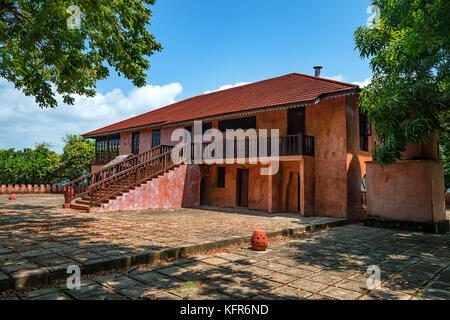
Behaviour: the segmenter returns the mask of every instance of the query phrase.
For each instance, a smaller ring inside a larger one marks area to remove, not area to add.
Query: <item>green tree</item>
[[[61,94],[65,103],[74,104],[74,94],[90,96],[94,96],[97,81],[109,77],[109,67],[132,81],[135,86],[145,86],[146,72],[150,67],[148,57],[161,50],[161,46],[147,30],[152,15],[149,6],[154,4],[155,0],[77,0],[76,2],[69,0],[44,1],[40,0],[0,0],[0,76],[11,82],[27,96],[33,96],[40,107],[57,107],[55,93]],[[80,9],[79,17],[76,8],[68,10],[74,4]],[[75,22],[80,21],[79,29]]]
[[[90,165],[93,163],[95,154],[95,142],[92,140],[84,138],[78,135],[67,135],[63,140],[65,144],[61,158],[62,176],[69,180],[74,180],[89,172],[90,170]]]
[[[354,33],[356,46],[362,58],[370,58],[370,66],[373,72],[372,83],[361,91],[360,99],[361,108],[367,112],[369,118],[373,123],[379,144],[373,150],[379,164],[390,164],[399,159],[406,146],[421,141],[425,142],[429,132],[439,130],[441,138],[448,139],[448,134],[450,76],[449,60],[450,48],[449,40],[450,28],[450,0],[372,0],[372,4],[380,8],[381,20],[378,28],[360,27]],[[440,141],[446,144],[448,149],[448,141]]]
[[[34,149],[26,148],[22,150],[15,151],[14,149],[2,150],[0,148],[0,184],[52,184],[60,181],[59,174],[61,164],[60,163],[60,156],[55,152],[50,150],[51,146],[46,143],[39,143]]]

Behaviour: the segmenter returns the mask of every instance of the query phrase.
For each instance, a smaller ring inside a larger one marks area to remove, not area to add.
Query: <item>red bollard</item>
[[[9,200],[16,200],[16,194],[10,194],[9,196]]]
[[[251,241],[252,249],[256,251],[264,251],[267,249],[268,245],[268,240],[266,232],[263,230],[255,230],[252,237]]]

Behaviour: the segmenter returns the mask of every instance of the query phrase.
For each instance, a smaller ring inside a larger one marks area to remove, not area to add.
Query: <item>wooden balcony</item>
[[[227,154],[227,150],[230,150],[225,141],[223,142],[214,143],[191,144],[191,158],[194,159],[195,151],[200,152],[204,156],[206,148],[210,148],[210,153],[213,159],[216,157],[215,150],[220,150],[221,147],[223,151],[222,155],[224,159],[241,158],[246,158],[261,157],[265,156],[270,157],[277,156],[276,152],[272,152],[273,138],[269,137],[266,141],[267,145],[263,146],[259,139],[253,140],[246,139],[245,141],[234,141],[234,146],[230,147],[235,149],[231,154]],[[278,156],[282,157],[291,156],[314,156],[314,138],[315,137],[301,134],[293,135],[279,137],[279,145]],[[244,144],[244,149],[238,146]],[[262,151],[261,148],[265,148]]]

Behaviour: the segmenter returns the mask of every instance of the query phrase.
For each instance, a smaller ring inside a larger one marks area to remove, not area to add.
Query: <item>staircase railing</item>
[[[141,163],[143,163],[157,156],[165,153],[173,148],[172,146],[161,145],[148,151],[130,157],[122,161],[110,166],[108,166],[94,173],[89,174],[68,183],[64,185],[65,203],[70,203],[70,201],[78,197],[88,194],[89,189],[92,185]]]
[[[90,206],[93,207],[121,193],[129,190],[140,185],[153,178],[177,166],[171,161],[171,151],[168,151],[162,154],[105,179],[90,186],[88,193],[90,198]]]

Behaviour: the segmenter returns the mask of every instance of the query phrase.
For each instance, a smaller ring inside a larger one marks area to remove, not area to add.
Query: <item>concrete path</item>
[[[20,289],[24,287],[46,283],[53,280],[65,278],[68,265],[78,265],[84,275],[102,271],[132,266],[137,264],[152,263],[157,260],[172,257],[178,257],[194,252],[205,251],[238,243],[248,242],[254,229],[264,229],[272,236],[287,234],[300,231],[308,231],[345,224],[345,220],[326,218],[302,218],[291,215],[272,215],[248,211],[244,213],[222,212],[211,210],[190,209],[111,213],[83,213],[69,209],[62,209],[63,195],[18,195],[17,201],[9,201],[7,195],[0,195],[0,292],[12,288]]]
[[[436,235],[381,229],[352,225],[321,232],[306,234],[287,242],[272,243],[266,252],[255,252],[245,245],[229,251],[201,255],[153,266],[144,267],[127,273],[113,273],[83,279],[81,289],[68,290],[65,284],[58,286],[25,292],[10,294],[6,299],[44,300],[93,299],[193,299],[198,300],[215,299],[315,299],[364,300],[368,299],[407,300],[438,299],[450,300],[450,235]],[[380,268],[381,287],[369,289],[367,285],[367,268],[375,265]]]

